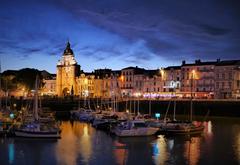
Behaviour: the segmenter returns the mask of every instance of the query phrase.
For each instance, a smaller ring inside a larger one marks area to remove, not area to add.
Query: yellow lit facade
[[[116,84],[119,82],[116,82],[118,79],[112,72],[104,75],[101,75],[101,77],[97,76],[99,74],[89,73],[83,73],[80,69],[80,65],[78,65],[75,59],[74,54],[70,46],[70,43],[68,42],[63,54],[62,57],[57,64],[57,71],[55,83],[56,83],[56,95],[61,97],[64,96],[70,95],[79,96],[83,98],[86,97],[100,97],[107,98],[111,97],[115,92],[116,94]],[[46,90],[50,90],[50,85],[52,88],[51,82],[47,80],[45,80],[46,85],[45,86]],[[105,70],[99,70],[102,72]]]
[[[77,90],[77,77],[80,71],[80,65],[78,65],[76,61],[72,50],[70,46],[70,44],[68,41],[67,45],[66,49],[65,49],[62,57],[57,64],[56,86],[56,93],[58,96],[75,95]]]
[[[90,73],[85,73],[80,70],[80,65],[77,64],[73,52],[70,47],[70,43],[68,43],[62,57],[57,64],[57,69],[56,80],[45,80],[45,91],[53,93],[58,96],[73,95],[83,97],[113,98],[114,97],[138,97],[153,98],[172,97],[191,98],[189,97],[198,98],[240,98],[240,60],[224,61],[219,61],[221,60],[206,62],[202,62],[196,59],[195,63],[186,64],[184,60],[181,66],[174,66],[153,70],[145,70],[144,68],[130,67],[117,71],[113,71],[109,69],[100,69]],[[55,91],[52,89],[55,87]]]

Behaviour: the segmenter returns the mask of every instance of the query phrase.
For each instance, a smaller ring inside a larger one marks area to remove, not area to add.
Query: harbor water
[[[62,130],[61,139],[56,140],[46,139],[7,138],[0,138],[0,164],[3,165],[13,164],[20,165],[53,165],[57,164],[62,165],[83,165],[87,164],[92,165],[119,165],[126,164],[149,165],[154,164],[158,165],[165,164],[171,164],[182,165],[186,164],[191,165],[195,165],[200,164],[204,165],[211,164],[230,164],[228,165],[240,164],[240,120],[235,118],[213,118],[208,121],[204,122],[205,128],[203,135],[194,137],[186,136],[182,136],[166,137],[162,135],[150,137],[118,138],[96,129],[89,124],[76,121],[62,121]]]

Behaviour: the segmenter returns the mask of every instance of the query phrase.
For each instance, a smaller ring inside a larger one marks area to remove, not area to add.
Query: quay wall
[[[240,100],[193,100],[193,116],[212,116],[233,117],[240,117]],[[41,106],[47,108],[53,111],[56,111],[57,115],[64,116],[69,115],[69,111],[74,110],[72,109],[77,109],[78,105],[84,105],[84,100],[80,100],[71,98],[60,99],[59,97],[54,99],[45,99],[41,100]],[[151,114],[160,113],[163,117],[169,107],[168,115],[172,115],[174,107],[174,100],[151,100],[151,104],[149,100],[139,100],[139,113],[149,113],[149,105],[151,105]],[[190,115],[190,100],[176,100],[176,115]],[[117,103],[119,111],[126,111],[126,108],[131,112],[134,112],[134,101],[129,101],[122,100]],[[12,100],[11,103],[16,103],[16,109],[20,109],[23,106],[25,106],[33,101],[17,99],[19,100]],[[92,99],[90,102],[91,109],[92,108],[96,107],[97,101]],[[105,107],[111,106],[111,104],[104,101],[101,107]],[[135,100],[135,112],[137,112],[138,106],[138,100]],[[101,101],[98,101],[99,106]],[[131,103],[131,109],[130,105]],[[126,107],[127,104],[127,108]]]

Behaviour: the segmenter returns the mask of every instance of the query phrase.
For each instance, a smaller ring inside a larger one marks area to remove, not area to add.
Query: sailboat
[[[78,109],[74,111],[71,111],[71,116],[75,119],[82,121],[84,121],[89,122],[93,120],[93,111],[90,106],[90,98],[88,101],[88,108],[86,108],[86,98],[85,96],[84,103],[84,108],[81,108],[80,105],[80,96],[79,98],[78,105]]]
[[[38,76],[36,77],[35,86],[34,100],[33,113],[33,121],[26,123],[23,122],[21,126],[20,124],[20,127],[15,129],[15,135],[18,137],[37,138],[60,138],[60,132],[61,132],[58,125],[54,122],[54,123],[44,123],[39,120],[38,109]]]
[[[191,120],[187,121],[176,120],[175,116],[176,106],[176,100],[174,100],[174,109],[173,120],[172,120],[168,122],[164,122],[160,127],[160,132],[164,134],[184,135],[189,134],[200,134],[203,132],[204,128],[204,126],[200,123],[196,123],[192,122],[192,111],[193,103],[192,94],[191,92],[190,107],[190,119]],[[166,119],[166,114],[165,117]],[[170,107],[170,104],[169,105]]]
[[[11,112],[7,105],[7,86],[6,88],[5,99],[6,97],[5,102],[5,108],[3,108],[2,103],[2,86],[1,82],[2,80],[1,75],[2,77],[1,66],[1,61],[0,64],[0,136],[3,135],[5,135],[9,133],[9,131],[12,126],[13,122],[13,118],[11,116]]]

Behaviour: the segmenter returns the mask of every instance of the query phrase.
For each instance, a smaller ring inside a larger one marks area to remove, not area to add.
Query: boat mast
[[[192,121],[192,111],[193,105],[192,101],[193,97],[193,82],[194,74],[195,70],[192,70],[192,71],[191,75],[192,73],[191,80],[191,92],[190,105],[190,121]]]
[[[78,103],[78,110],[80,110],[80,93],[79,91]]]
[[[167,116],[171,103],[171,99],[168,104],[168,105],[164,118],[164,123],[166,123]]]
[[[132,112],[132,108],[131,110],[132,105],[131,98],[132,100],[132,96],[131,95],[129,101],[130,101],[129,105],[129,109],[130,115]]]
[[[176,121],[175,115],[176,107],[176,100],[174,98],[174,109],[173,120]]]
[[[86,108],[86,92],[84,90],[84,108]]]
[[[99,108],[98,101],[98,95],[96,99],[97,109]]]
[[[149,103],[149,114],[151,117],[151,98],[150,96]]]
[[[0,63],[0,95],[1,93],[0,98],[0,110],[2,110],[2,89],[1,84],[2,78],[1,65],[1,60]]]
[[[88,95],[88,108],[90,111],[91,108],[91,106],[90,103],[91,105],[90,101],[90,97]]]
[[[132,107],[134,108],[133,111],[135,112],[133,112],[135,116],[136,112],[136,98],[133,98],[134,102],[133,101],[134,106]]]
[[[117,100],[118,102],[117,97],[117,95],[115,95],[115,112],[118,112],[118,107],[117,106],[118,104]]]
[[[7,104],[8,99],[7,101],[8,98],[8,92],[7,85],[8,87],[7,82],[8,82],[6,78],[5,87],[5,91],[6,89],[5,96],[5,107],[6,105],[5,109],[7,110],[8,109]]]
[[[140,104],[139,106],[140,102],[139,99],[140,99],[138,95],[138,100],[137,104],[138,102],[137,107],[137,114],[139,114],[139,108]]]
[[[35,86],[34,101],[34,109],[33,107],[34,118],[37,122],[38,118],[38,76],[37,74],[35,82]]]

